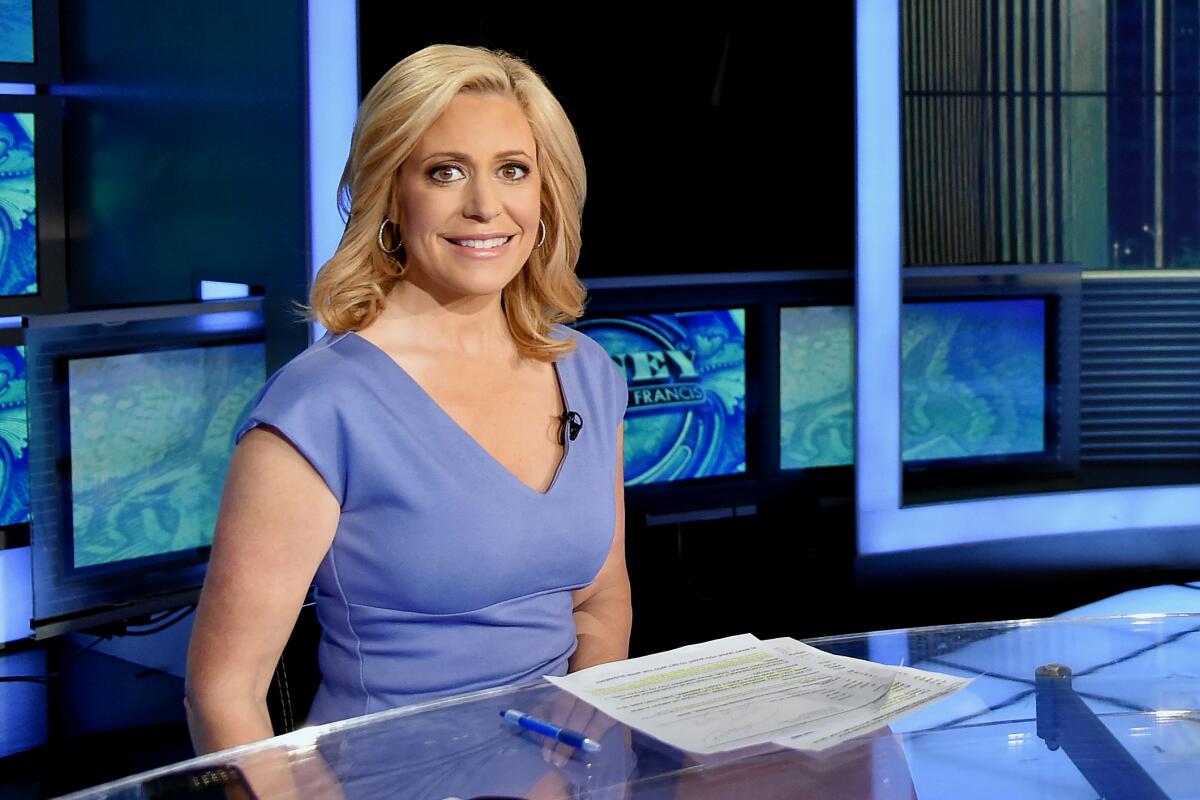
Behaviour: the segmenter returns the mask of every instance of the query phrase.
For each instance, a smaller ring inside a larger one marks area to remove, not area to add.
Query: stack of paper
[[[789,638],[761,641],[748,633],[639,658],[600,665],[563,677],[546,676],[548,680],[619,721],[681,749],[704,754],[768,743],[804,750],[820,750],[868,732],[962,688],[970,680],[904,667],[884,666],[857,659],[829,654]]]

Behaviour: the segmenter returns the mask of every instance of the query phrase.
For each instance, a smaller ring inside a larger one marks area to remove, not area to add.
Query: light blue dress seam
[[[345,601],[346,605],[400,614],[413,617],[433,619],[458,617],[476,614],[496,608],[563,592],[573,592],[591,585],[594,581],[596,576],[585,582],[547,588],[542,590],[505,599],[482,606],[459,611],[434,613],[417,611],[409,609],[355,602]]]
[[[371,696],[366,686],[365,679],[365,666],[362,651],[361,640],[354,625],[351,613],[350,603],[343,586],[337,563],[336,548],[336,536],[329,549],[330,561],[335,581],[344,606],[346,610],[346,622],[349,632],[354,636],[356,653],[359,669],[360,687],[364,696],[364,714],[370,713],[370,702]]]

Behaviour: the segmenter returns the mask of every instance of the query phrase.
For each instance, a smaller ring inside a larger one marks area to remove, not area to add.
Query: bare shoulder
[[[259,713],[272,674],[318,566],[331,544],[341,508],[322,479],[286,439],[267,428],[257,426],[246,433],[235,449],[226,480],[209,566],[197,611],[188,653],[187,694],[194,741],[208,751],[270,735],[264,713]]]
[[[241,510],[225,508],[231,502],[236,505],[243,499],[252,500],[255,508],[269,509],[273,506],[283,510],[294,507],[293,502],[305,507],[311,504],[339,506],[338,502],[324,479],[294,444],[292,439],[270,425],[259,425],[246,432],[234,450],[227,476],[221,517],[223,521],[227,511]]]

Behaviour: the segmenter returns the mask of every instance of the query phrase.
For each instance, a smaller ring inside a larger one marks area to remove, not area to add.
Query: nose
[[[501,202],[495,189],[487,180],[475,179],[470,182],[465,199],[463,213],[465,217],[483,222],[490,221],[501,214]]]

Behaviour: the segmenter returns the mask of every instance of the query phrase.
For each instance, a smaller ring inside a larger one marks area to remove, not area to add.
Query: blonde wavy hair
[[[537,164],[542,176],[541,215],[547,229],[543,246],[535,248],[520,272],[502,291],[502,304],[509,328],[522,355],[549,362],[573,349],[573,341],[551,337],[552,324],[576,321],[583,311],[585,291],[575,272],[581,245],[582,210],[586,193],[586,171],[576,134],[563,108],[538,75],[523,60],[502,51],[451,45],[433,45],[414,53],[391,68],[368,93],[360,107],[347,163],[338,189],[338,205],[347,223],[335,255],[319,270],[312,287],[308,312],[334,334],[364,328],[380,314],[387,294],[402,277],[402,267],[378,247],[379,226],[399,200],[398,170],[422,137],[459,93],[499,94],[514,99],[525,113],[537,146]]]

